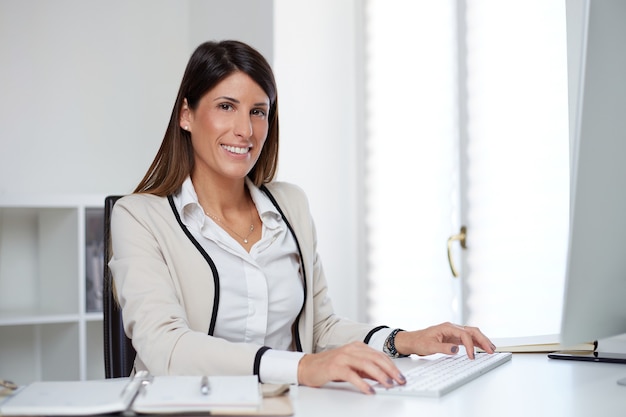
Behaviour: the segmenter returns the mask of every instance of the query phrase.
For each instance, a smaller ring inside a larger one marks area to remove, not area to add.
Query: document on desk
[[[206,413],[217,414],[255,414],[263,402],[257,376],[220,376],[208,377],[208,390],[200,376],[161,376],[153,377],[144,375],[140,377],[85,381],[49,381],[35,382],[19,389],[0,404],[0,416],[18,416],[93,415],[131,411],[136,413],[163,414]]]
[[[204,394],[200,377],[178,376],[169,376],[167,377],[155,377],[151,384],[146,386],[145,393],[139,395],[135,401],[132,408],[136,413],[154,414],[167,413],[196,412],[223,412],[227,411],[238,412],[255,411],[260,407],[262,398],[257,376],[230,376],[208,377],[208,385]]]

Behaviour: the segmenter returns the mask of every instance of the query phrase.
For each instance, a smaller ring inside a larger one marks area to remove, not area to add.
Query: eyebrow
[[[235,103],[240,104],[241,102],[237,99],[231,97],[225,96],[219,96],[214,99],[214,101],[222,100],[226,100],[231,101]],[[269,107],[269,104],[265,102],[257,102],[259,103],[255,103],[254,106],[260,106]]]

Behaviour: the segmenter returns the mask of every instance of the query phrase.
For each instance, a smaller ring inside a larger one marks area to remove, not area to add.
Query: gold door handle
[[[466,247],[466,233],[467,231],[466,226],[462,226],[459,234],[456,234],[449,237],[447,243],[447,252],[449,265],[452,273],[453,277],[458,277],[458,273],[454,265],[452,257],[452,243],[457,240],[460,241],[461,246],[464,250]]]

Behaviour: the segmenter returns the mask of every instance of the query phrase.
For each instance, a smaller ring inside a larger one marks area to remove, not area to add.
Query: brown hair
[[[273,72],[268,62],[258,51],[246,44],[238,41],[228,40],[219,42],[205,42],[196,49],[188,62],[162,143],[149,169],[134,191],[136,193],[148,193],[160,196],[166,196],[177,192],[186,178],[190,175],[194,166],[194,157],[190,133],[182,129],[179,124],[182,107],[185,98],[190,109],[194,110],[203,96],[225,78],[237,71],[241,71],[251,77],[264,91],[270,100],[268,135],[258,160],[248,175],[255,185],[259,186],[272,180],[276,174],[278,158],[279,133],[277,91]]]

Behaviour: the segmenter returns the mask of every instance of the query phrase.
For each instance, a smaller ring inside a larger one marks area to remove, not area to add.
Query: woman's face
[[[236,72],[223,80],[201,98],[195,110],[189,109],[186,100],[181,113],[180,127],[190,132],[195,162],[193,175],[215,175],[232,179],[243,179],[254,166],[260,154],[268,133],[268,116],[270,100],[261,87],[246,74],[242,72]]]

